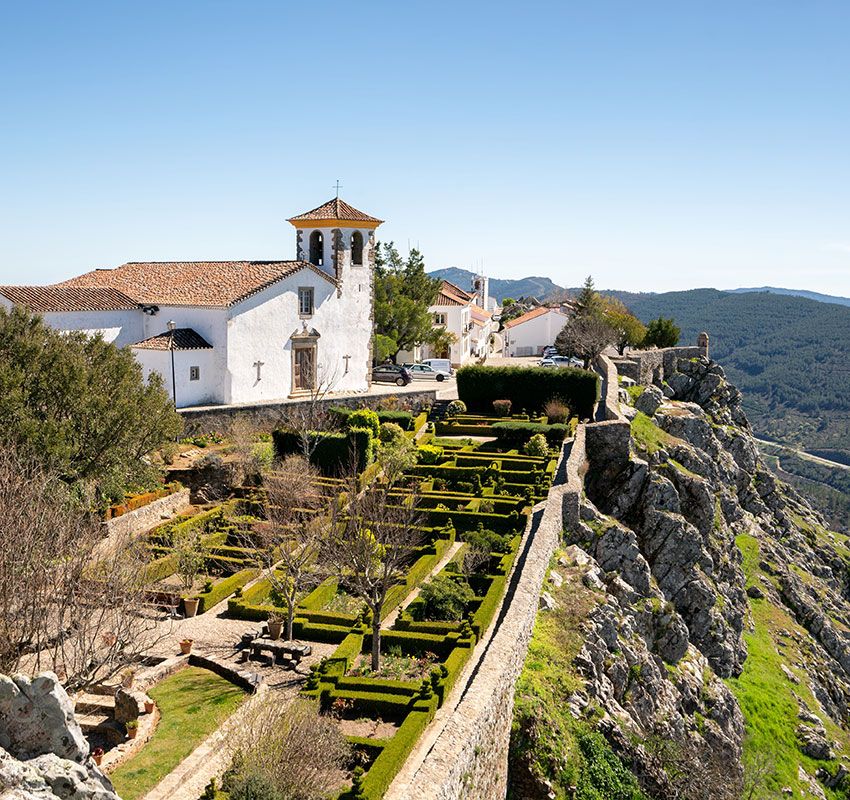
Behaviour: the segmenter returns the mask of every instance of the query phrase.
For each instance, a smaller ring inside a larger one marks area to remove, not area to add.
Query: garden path
[[[238,726],[258,703],[288,704],[297,697],[312,665],[333,653],[337,645],[311,642],[312,655],[303,659],[296,670],[285,669],[281,666],[252,661],[249,665],[239,665],[241,669],[248,667],[262,676],[264,685],[260,692],[250,698],[216,731],[205,740],[153,789],[144,796],[143,800],[197,800],[212,777],[218,779],[228,766],[230,754],[227,744],[228,734]],[[237,647],[242,633],[257,629],[259,623],[225,618],[226,600],[201,615],[183,620],[166,620],[162,622],[162,637],[150,651],[152,655],[171,657],[179,651],[179,641],[185,638],[193,638],[193,652],[231,661],[236,665]]]
[[[421,590],[421,587],[442,570],[449,562],[463,545],[463,542],[455,541],[448,549],[443,557],[421,583],[403,600],[401,604],[382,621],[381,626],[382,629],[388,629],[392,627],[401,612],[409,606],[418,596]]]

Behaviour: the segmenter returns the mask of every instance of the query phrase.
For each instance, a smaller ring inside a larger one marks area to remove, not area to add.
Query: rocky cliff
[[[32,680],[20,674],[10,677],[0,674],[0,800],[119,800],[109,781],[99,770],[90,757],[88,743],[74,717],[73,704],[54,674],[45,672]]]
[[[850,663],[850,542],[829,530],[804,499],[776,479],[762,463],[737,391],[727,380],[721,367],[704,359],[681,360],[662,386],[648,388],[625,413],[632,423],[630,453],[615,448],[590,450],[580,522],[565,532],[565,545],[550,586],[555,608],[541,613],[517,693],[512,753],[512,794],[518,798],[743,798],[848,798]]]

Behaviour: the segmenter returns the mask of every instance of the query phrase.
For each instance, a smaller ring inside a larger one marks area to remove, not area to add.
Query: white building
[[[289,220],[296,229],[296,261],[132,262],[113,269],[99,269],[53,286],[0,287],[0,305],[20,305],[42,315],[46,322],[57,329],[99,333],[119,346],[130,346],[146,375],[158,371],[177,406],[266,402],[304,394],[318,386],[330,386],[332,391],[363,391],[370,387],[375,231],[382,221],[363,213],[337,198]]]
[[[570,318],[567,307],[563,306],[551,307],[541,306],[531,310],[520,316],[506,322],[502,334],[504,338],[504,355],[511,357],[523,357],[540,355],[545,347],[554,343],[556,337]]]

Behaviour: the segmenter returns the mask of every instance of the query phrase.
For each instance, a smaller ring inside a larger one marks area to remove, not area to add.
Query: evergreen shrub
[[[514,408],[536,411],[542,410],[548,401],[557,398],[583,418],[592,416],[593,408],[597,398],[599,379],[594,373],[582,369],[566,368],[555,369],[536,367],[496,367],[480,365],[470,365],[457,370],[458,397],[474,412],[485,413],[490,409],[494,398],[511,400]]]

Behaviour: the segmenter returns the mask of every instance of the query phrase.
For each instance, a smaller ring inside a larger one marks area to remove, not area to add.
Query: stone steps
[[[87,734],[96,731],[102,731],[111,727],[114,725],[113,717],[111,713],[106,713],[90,712],[92,713],[77,714],[76,719],[84,734]]]
[[[78,696],[75,703],[75,712],[78,714],[100,714],[105,713],[111,716],[114,714],[115,704],[115,700],[114,696],[110,695],[91,693],[86,693]]]

